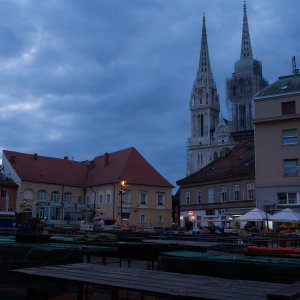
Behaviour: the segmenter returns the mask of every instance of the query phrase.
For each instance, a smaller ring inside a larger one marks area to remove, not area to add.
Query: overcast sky
[[[243,0],[0,0],[0,148],[10,150],[56,157],[70,156],[77,160],[91,159],[96,156],[133,146],[167,179],[173,184],[186,175],[186,142],[190,132],[189,99],[199,60],[202,19],[202,14],[206,14],[209,53],[214,76],[222,104],[222,113],[226,117],[225,80],[231,76],[234,64],[239,58],[241,41]],[[248,0],[247,4],[250,33],[254,57],[262,61],[264,77],[272,83],[278,76],[291,74],[291,59],[295,54],[300,68],[300,0]]]

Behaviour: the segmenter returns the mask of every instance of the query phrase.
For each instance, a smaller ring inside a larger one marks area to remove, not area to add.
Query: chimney
[[[35,161],[36,159],[37,161],[37,153],[34,153],[33,157]]]
[[[104,155],[104,166],[107,167],[105,166],[109,165],[109,153],[106,152]]]
[[[67,160],[68,160],[68,156],[64,156],[64,159]]]
[[[93,160],[92,159],[89,163],[89,167],[90,169],[94,168],[95,165],[95,161]]]

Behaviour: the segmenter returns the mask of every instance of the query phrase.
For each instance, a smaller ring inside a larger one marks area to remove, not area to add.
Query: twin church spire
[[[252,99],[254,94],[268,84],[262,77],[262,70],[261,63],[253,58],[248,22],[247,13],[246,1],[244,1],[243,10],[243,21],[242,38],[240,58],[234,65],[234,72],[231,79],[226,79],[227,95],[227,102],[229,107],[230,120],[226,120],[221,117],[219,97],[214,79],[210,62],[206,28],[206,18],[203,14],[202,25],[202,32],[199,64],[190,99],[191,125],[191,133],[188,139],[187,150],[187,175],[197,171],[221,155],[225,149],[232,148],[237,140],[234,133],[239,132],[247,132],[253,130],[253,106]]]

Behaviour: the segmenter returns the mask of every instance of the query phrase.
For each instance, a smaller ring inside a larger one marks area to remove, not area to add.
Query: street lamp
[[[121,185],[120,193],[121,209],[121,227],[123,224],[123,195],[125,192],[124,188],[126,183],[125,179],[124,181],[123,179],[120,183]]]

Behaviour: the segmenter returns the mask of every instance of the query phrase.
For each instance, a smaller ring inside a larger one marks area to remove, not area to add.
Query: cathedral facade
[[[246,3],[244,3],[242,37],[241,50],[240,59],[234,64],[234,72],[231,78],[226,80],[227,106],[229,110],[230,120],[223,119],[220,109],[220,101],[210,62],[206,28],[206,23],[205,16],[203,16],[201,46],[199,64],[195,80],[193,86],[190,98],[191,126],[191,131],[187,145],[187,164],[186,173],[189,175],[201,169],[205,166],[219,157],[224,155],[238,143],[245,141],[253,140],[253,97],[258,91],[268,85],[267,81],[263,79],[261,62],[253,58],[247,15]]]

